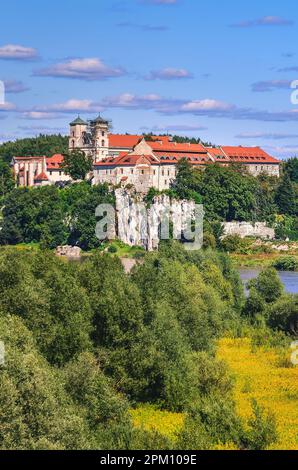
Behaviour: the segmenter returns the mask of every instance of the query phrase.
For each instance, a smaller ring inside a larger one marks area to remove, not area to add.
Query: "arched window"
[[[102,147],[106,146],[105,145],[105,141],[103,139],[102,141]]]
[[[75,140],[72,140],[72,146],[74,149],[75,145]]]

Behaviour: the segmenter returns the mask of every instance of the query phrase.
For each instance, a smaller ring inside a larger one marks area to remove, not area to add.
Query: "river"
[[[278,271],[279,276],[281,280],[285,287],[286,292],[294,294],[298,294],[298,272],[284,271]],[[239,268],[240,277],[245,285],[250,279],[257,277],[261,270],[256,268]]]

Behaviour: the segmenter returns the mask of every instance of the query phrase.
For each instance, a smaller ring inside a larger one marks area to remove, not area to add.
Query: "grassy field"
[[[249,418],[251,411],[251,400],[254,399],[268,410],[274,413],[277,423],[277,427],[279,438],[278,442],[271,447],[275,449],[298,449],[298,409],[297,405],[298,395],[298,366],[292,366],[289,360],[291,352],[289,349],[287,357],[280,356],[276,350],[272,349],[260,349],[252,350],[250,339],[224,339],[219,342],[218,353],[218,357],[226,361],[230,368],[236,379],[235,390],[235,398],[240,415],[244,418]]]
[[[151,430],[158,431],[159,433],[171,438],[175,438],[175,434],[181,430],[183,426],[184,420],[184,415],[180,413],[174,413],[166,411],[162,411],[158,409],[152,405],[146,404],[148,405],[143,405],[131,411],[133,422],[136,427],[141,427],[148,431]]]
[[[251,403],[254,399],[268,411],[272,412],[276,418],[279,441],[273,445],[271,449],[298,450],[298,367],[291,366],[289,359],[291,351],[285,356],[274,349],[252,348],[251,339],[221,339],[218,345],[218,358],[224,360],[229,366],[231,371],[235,378],[235,388],[234,395],[238,411],[246,423],[251,415],[252,410]],[[142,427],[148,430],[155,430],[171,438],[182,428],[184,420],[184,414],[166,412],[149,405],[144,405],[131,412],[135,426]],[[217,449],[233,449],[232,445],[225,447],[217,447]]]
[[[263,268],[272,265],[275,261],[284,256],[286,256],[289,254],[279,253],[271,253],[269,254],[265,253],[259,254],[229,254],[233,264],[236,268],[243,267],[259,267]],[[290,256],[294,258],[298,261],[298,254],[291,254]]]

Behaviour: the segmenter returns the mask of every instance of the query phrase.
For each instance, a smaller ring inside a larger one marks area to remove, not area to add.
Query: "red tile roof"
[[[259,147],[245,147],[223,146],[222,149],[229,159],[234,162],[249,163],[272,163],[279,164],[280,162],[279,160],[267,154],[264,150]]]
[[[147,141],[148,145],[156,152],[176,152],[197,153],[201,153],[206,154],[207,150],[200,144],[181,143],[171,142],[155,142]]]
[[[115,158],[111,157],[109,157],[101,161],[95,163],[94,165],[95,167],[108,166],[133,166],[137,164],[143,164],[141,163],[149,164],[147,163],[154,164],[159,164],[159,161],[156,159],[151,155],[131,155],[128,153],[124,154],[126,155],[119,156]]]
[[[221,160],[225,160],[229,161],[229,158],[224,154],[223,150],[219,147],[207,147],[206,149],[211,156],[216,160],[223,161]]]
[[[63,155],[61,154],[56,154],[46,159],[47,167],[49,170],[54,169],[59,169],[64,159]]]
[[[109,146],[113,148],[131,148],[131,149],[142,139],[142,135],[130,135],[114,134],[110,134],[109,137]]]
[[[203,165],[207,163],[212,163],[207,155],[197,154],[193,154],[187,155],[184,153],[169,153],[165,152],[161,155],[156,155],[154,151],[154,155],[137,155],[128,153],[121,156],[115,157],[117,158],[109,157],[94,164],[95,167],[108,166],[133,166],[142,164],[142,163],[154,165],[162,165],[177,164],[182,158],[186,158],[193,165]]]
[[[141,141],[144,137],[143,135],[137,135],[115,134],[109,134],[109,146],[112,148],[126,148],[131,149]],[[170,141],[170,137],[168,136],[151,136],[152,141],[157,141],[161,142],[165,144],[169,143]],[[148,143],[151,142],[151,141],[148,141]]]
[[[46,174],[44,173],[46,172],[41,172],[39,175],[35,176],[34,180],[37,181],[48,181],[48,178]]]

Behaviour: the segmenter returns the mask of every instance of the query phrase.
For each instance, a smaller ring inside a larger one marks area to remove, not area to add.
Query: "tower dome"
[[[87,122],[86,122],[82,119],[81,119],[79,115],[78,116],[75,120],[70,123],[70,126],[81,125],[86,125],[87,127]]]

